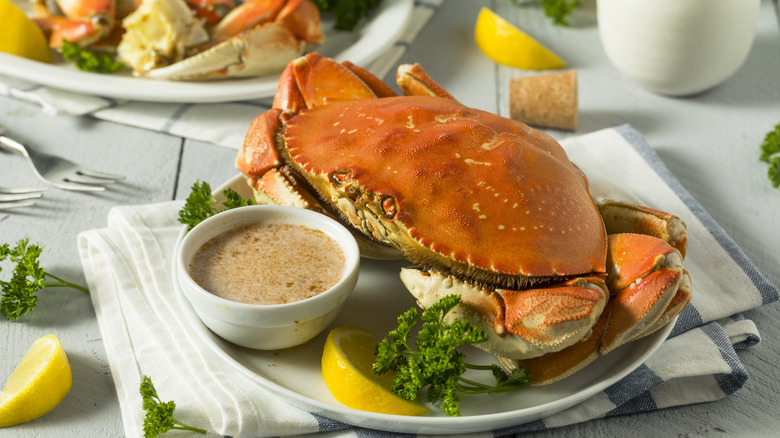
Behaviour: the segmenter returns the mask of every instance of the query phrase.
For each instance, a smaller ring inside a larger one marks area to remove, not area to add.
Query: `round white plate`
[[[83,72],[64,62],[48,64],[0,53],[0,74],[42,85],[75,92],[112,98],[145,101],[194,103],[248,100],[272,96],[277,88],[278,74],[254,78],[236,79],[213,81],[167,81],[132,77],[131,73],[102,74]],[[395,0],[381,2],[377,9],[351,33],[333,30],[334,21],[323,18],[323,26],[325,30],[325,43],[308,48],[339,61],[348,60],[357,65],[365,66],[376,58],[402,35],[411,16],[413,5],[413,0]]]
[[[454,434],[490,431],[525,423],[556,413],[586,400],[619,380],[641,365],[661,344],[668,336],[674,323],[647,337],[626,345],[599,359],[571,377],[545,387],[533,387],[509,393],[465,397],[461,402],[462,417],[447,417],[436,407],[432,407],[431,412],[421,417],[404,417],[360,411],[345,407],[335,400],[322,380],[320,363],[326,332],[300,347],[278,351],[262,351],[246,349],[226,342],[207,329],[198,318],[180,291],[178,295],[185,316],[194,331],[219,355],[244,374],[291,403],[316,414],[361,427],[401,433]],[[396,317],[417,304],[400,281],[399,270],[407,262],[373,260],[362,258],[359,284],[332,326],[355,326],[370,329],[378,336],[383,336],[396,326]],[[251,192],[242,175],[237,175],[214,192],[216,196],[229,187],[247,197],[251,196]],[[494,356],[474,348],[467,351],[468,362],[486,364],[495,362]]]

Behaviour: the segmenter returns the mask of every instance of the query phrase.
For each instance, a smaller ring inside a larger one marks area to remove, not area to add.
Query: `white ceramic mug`
[[[597,7],[599,33],[607,57],[619,71],[646,89],[663,95],[684,96],[702,92],[719,84],[733,75],[743,64],[753,44],[760,0],[598,0]]]

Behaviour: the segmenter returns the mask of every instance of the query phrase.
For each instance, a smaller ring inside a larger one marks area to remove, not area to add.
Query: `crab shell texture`
[[[412,96],[338,102],[303,110],[287,121],[280,147],[286,162],[308,181],[325,201],[349,217],[355,209],[371,217],[371,227],[363,232],[399,249],[409,260],[485,282],[513,286],[524,285],[552,277],[605,271],[606,233],[599,211],[589,194],[587,181],[554,139],[523,124],[462,105],[450,99],[425,96]]]

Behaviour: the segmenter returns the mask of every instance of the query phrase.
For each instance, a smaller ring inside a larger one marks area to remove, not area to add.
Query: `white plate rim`
[[[581,403],[599,393],[640,367],[661,345],[668,337],[674,326],[676,318],[660,330],[642,339],[620,348],[610,355],[616,355],[621,349],[632,348],[646,348],[631,363],[610,377],[594,383],[583,390],[563,397],[557,400],[526,408],[498,413],[456,417],[430,416],[408,417],[362,411],[313,399],[303,394],[296,392],[262,376],[248,368],[236,357],[220,346],[224,341],[208,329],[198,318],[190,303],[179,289],[175,269],[172,269],[174,290],[181,304],[185,319],[200,338],[219,356],[248,378],[255,380],[264,387],[296,406],[325,417],[355,426],[399,433],[442,434],[487,432],[523,424],[557,413]],[[245,184],[243,175],[237,174],[214,191],[215,196],[220,196],[224,189],[241,187]],[[175,253],[178,252],[179,243],[187,231],[183,228],[177,239]],[[600,357],[588,367],[599,366]],[[609,181],[599,181],[603,185],[611,185]],[[568,379],[578,378],[576,374]]]
[[[0,52],[0,73],[20,80],[67,91],[114,99],[154,102],[181,103],[212,103],[253,100],[272,96],[277,88],[278,74],[260,77],[217,81],[173,81],[136,78],[128,74],[99,74],[80,71],[65,63],[46,64]],[[331,57],[339,61],[348,60],[357,65],[366,66],[378,57],[401,37],[411,17],[414,6],[413,0],[383,1],[369,19],[355,32],[361,32],[360,39]]]

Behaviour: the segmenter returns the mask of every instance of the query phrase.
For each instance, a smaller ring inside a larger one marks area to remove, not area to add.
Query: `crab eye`
[[[329,177],[332,185],[337,188],[342,186],[352,179],[351,174],[352,174],[351,170],[338,170],[340,171],[335,171],[330,174]]]
[[[389,219],[393,219],[398,212],[398,206],[395,198],[391,196],[385,196],[381,201],[381,206],[385,216]]]

